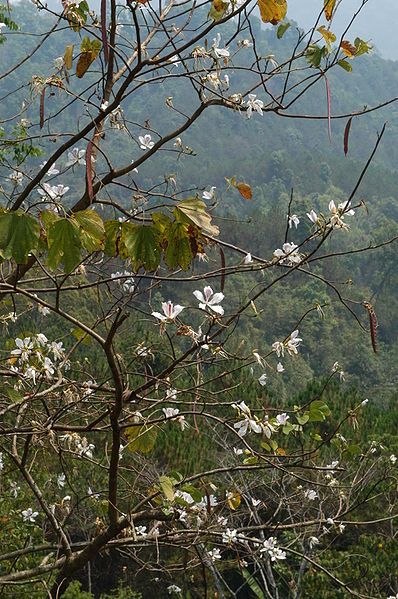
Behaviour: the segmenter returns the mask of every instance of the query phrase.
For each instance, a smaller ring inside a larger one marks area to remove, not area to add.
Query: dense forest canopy
[[[397,510],[397,409],[398,315],[396,252],[398,209],[396,194],[398,76],[395,64],[374,52],[360,21],[376,7],[373,0],[360,1],[352,28],[345,31],[355,11],[349,2],[315,0],[299,11],[294,0],[183,2],[50,2],[34,1],[0,6],[0,224],[2,356],[0,398],[0,589],[5,597],[134,598],[158,596],[287,598],[394,597],[398,591],[396,526]]]

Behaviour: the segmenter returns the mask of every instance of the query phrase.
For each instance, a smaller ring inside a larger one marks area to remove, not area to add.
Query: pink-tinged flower
[[[155,144],[154,143],[151,138],[151,136],[150,134],[146,134],[143,136],[139,136],[140,148],[144,150],[148,149],[152,149]]]
[[[223,307],[219,305],[224,298],[224,294],[220,292],[214,293],[210,286],[206,286],[203,293],[198,290],[194,291],[193,294],[199,301],[199,308],[205,311],[207,307],[212,311],[222,316],[224,313]]]
[[[163,314],[156,312],[152,312],[152,316],[163,322],[169,322],[174,320],[181,312],[184,308],[183,306],[176,304],[175,306],[170,300],[162,303]]]

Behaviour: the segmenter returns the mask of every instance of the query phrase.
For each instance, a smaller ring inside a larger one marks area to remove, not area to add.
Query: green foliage
[[[34,252],[37,249],[39,240],[39,224],[33,217],[21,211],[17,211],[8,213],[4,212],[0,214],[0,249],[2,257],[6,259],[14,259],[18,265],[26,263],[30,252]]]

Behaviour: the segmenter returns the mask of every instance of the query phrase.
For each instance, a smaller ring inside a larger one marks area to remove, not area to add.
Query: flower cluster
[[[17,373],[26,380],[36,384],[36,380],[42,376],[47,380],[51,380],[55,372],[56,362],[63,360],[65,353],[62,342],[49,342],[47,338],[44,334],[40,333],[35,336],[15,339],[16,348],[11,351],[10,363],[12,371]]]
[[[131,272],[125,270],[124,272],[116,272],[111,274],[111,278],[117,280],[118,284],[121,286],[122,290],[126,293],[133,293],[135,290],[135,282]]]
[[[273,563],[278,560],[286,560],[286,552],[282,550],[278,547],[276,537],[271,537],[263,542],[263,546],[260,550],[260,553],[267,553]]]
[[[284,342],[277,341],[272,344],[272,348],[278,357],[284,357],[285,353],[285,349],[289,355],[298,355],[298,348],[302,340],[299,336],[299,330],[297,329],[291,333],[289,337]],[[277,368],[280,373],[283,369],[283,365],[282,370],[278,364]]]

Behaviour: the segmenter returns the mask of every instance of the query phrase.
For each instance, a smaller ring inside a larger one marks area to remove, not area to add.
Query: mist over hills
[[[385,59],[398,59],[398,46],[396,32],[396,27],[398,20],[398,2],[394,0],[368,0],[353,24],[347,37],[359,36],[367,40],[371,40],[377,50]],[[310,28],[314,22],[314,17],[321,8],[323,3],[319,0],[289,0],[289,16],[297,22],[302,28]],[[352,16],[362,4],[362,0],[343,0],[339,6],[331,29],[336,33],[341,33],[344,29]]]

